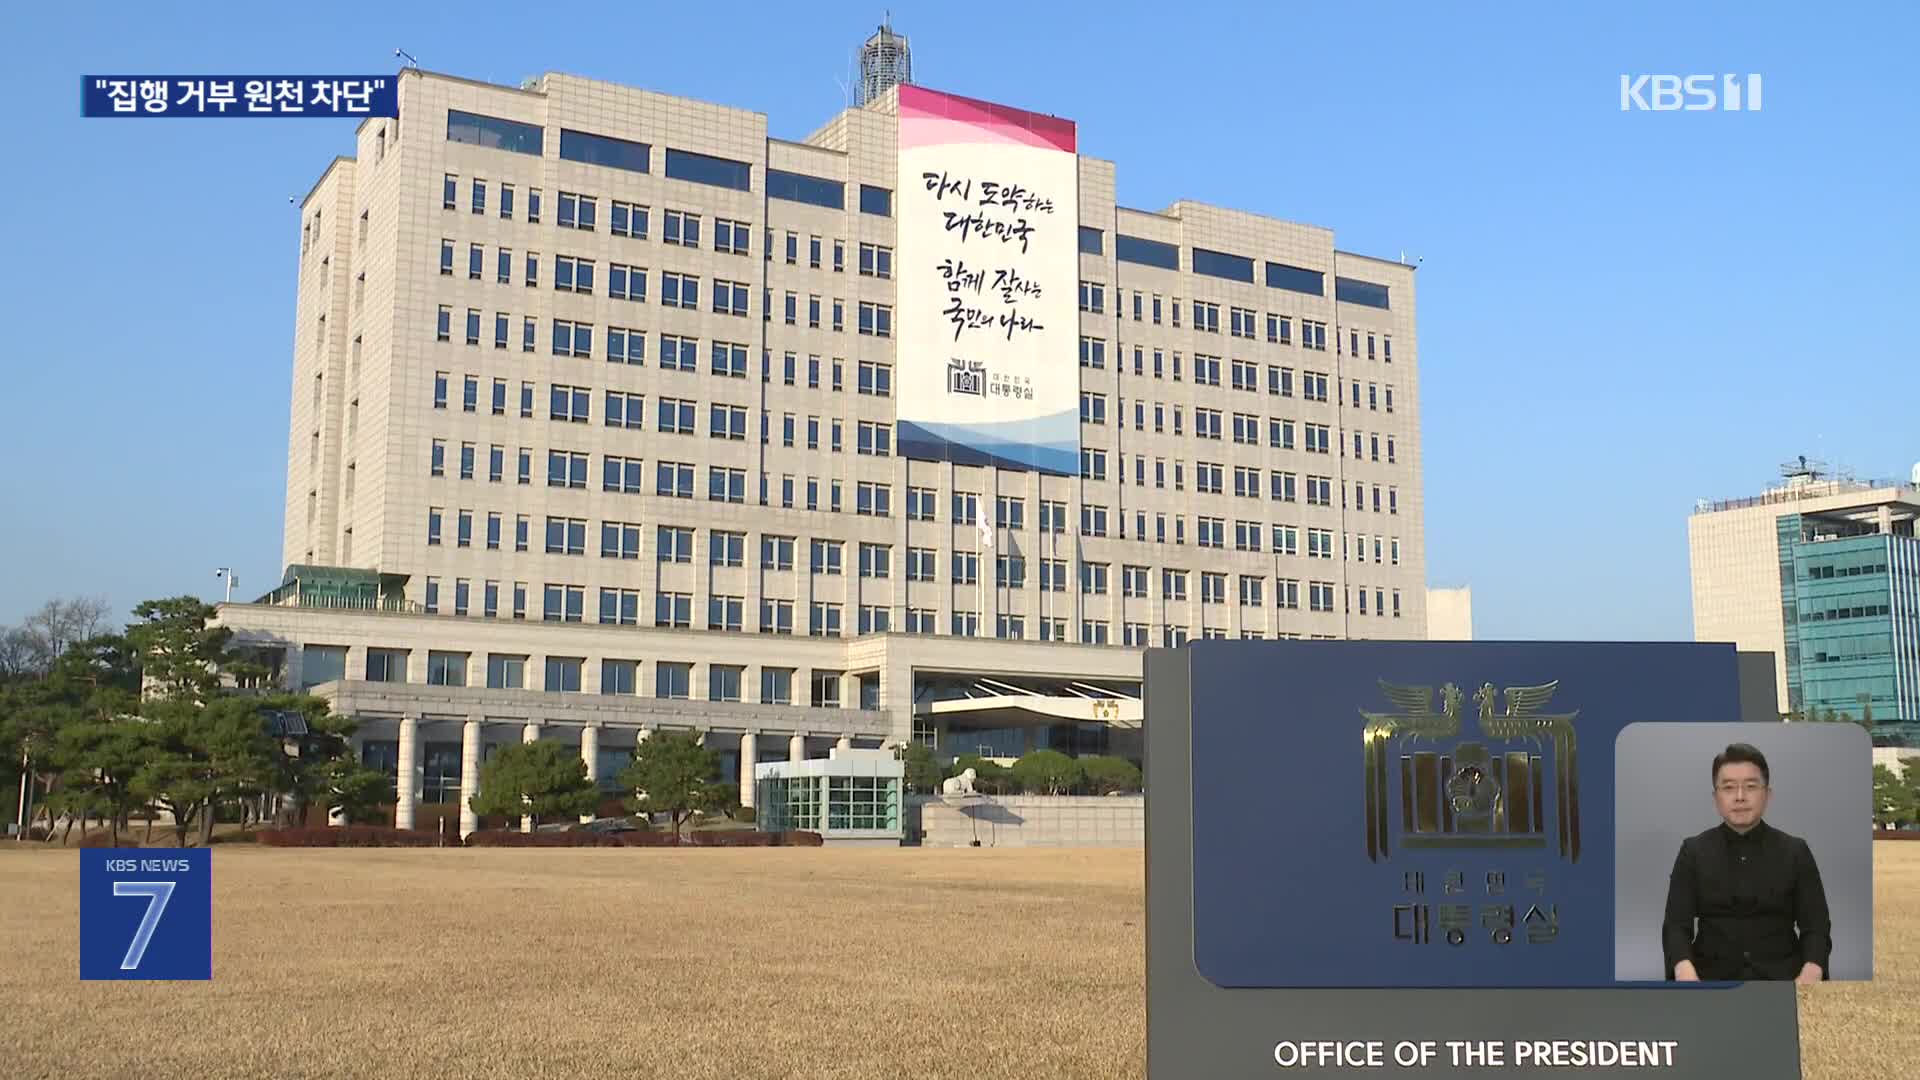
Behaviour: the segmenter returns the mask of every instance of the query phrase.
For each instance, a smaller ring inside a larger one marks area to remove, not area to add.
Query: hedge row
[[[426,847],[439,846],[443,841],[438,833],[422,830],[405,830],[380,826],[350,825],[335,827],[305,827],[262,830],[257,834],[259,843],[279,847]]]
[[[741,830],[692,832],[677,836],[671,832],[638,831],[614,834],[578,831],[522,833],[517,831],[487,830],[468,835],[464,847],[649,847],[692,846],[711,847],[820,847],[823,838],[815,832],[795,831],[773,833]],[[280,847],[434,847],[447,843],[437,832],[369,826],[346,826],[342,827],[275,829],[258,831],[258,843]]]
[[[580,831],[522,833],[515,831],[489,831],[470,833],[465,842],[468,847],[661,847],[684,846],[722,847],[787,847],[820,846],[823,840],[817,832],[791,831],[774,833],[742,830],[696,831],[677,836],[671,831],[637,831],[611,834]]]

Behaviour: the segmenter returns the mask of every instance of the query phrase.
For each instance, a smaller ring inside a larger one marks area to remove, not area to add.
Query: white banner
[[[899,449],[906,456],[1076,475],[1079,469],[1078,264],[1077,156],[1072,122],[903,85],[900,91],[899,180],[895,198]]]

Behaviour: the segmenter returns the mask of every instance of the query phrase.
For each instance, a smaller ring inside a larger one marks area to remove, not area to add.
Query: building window
[[[880,337],[891,337],[893,311],[891,306],[862,301],[859,305],[858,314],[858,334]]]
[[[543,684],[543,691],[551,693],[579,693],[582,687],[581,676],[584,659],[575,657],[547,657],[545,663],[545,674]]]
[[[546,585],[543,594],[543,620],[548,621],[583,622],[584,604],[584,587],[571,585]]]
[[[668,178],[743,191],[751,190],[751,166],[746,163],[668,147],[665,152],[665,173]]]
[[[449,109],[447,125],[447,141],[503,150],[538,157],[543,153],[543,130],[541,126]],[[503,215],[509,208],[503,203]]]
[[[630,696],[638,694],[638,662],[631,660],[603,659],[600,687],[601,694]],[[603,784],[608,778],[604,771],[601,777]]]
[[[792,685],[795,672],[793,668],[773,667],[762,667],[761,671],[762,683],[760,693],[760,703],[765,704],[788,705],[792,704]]]
[[[694,248],[700,247],[701,215],[672,209],[666,211],[664,216],[663,239],[665,243]]]
[[[663,591],[656,593],[656,608],[654,622],[655,627],[687,629],[691,627],[692,595],[687,593],[669,592]]]
[[[564,129],[560,133],[559,155],[561,159],[643,173],[649,172],[650,160],[650,144]]]
[[[656,699],[689,699],[692,676],[692,664],[685,662],[657,661],[656,666]]]

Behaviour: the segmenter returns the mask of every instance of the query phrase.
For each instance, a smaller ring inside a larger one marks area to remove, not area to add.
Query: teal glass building
[[[1920,746],[1920,540],[1909,534],[1877,531],[1874,523],[1832,516],[1789,513],[1777,518],[1788,709],[1797,716],[1828,715],[1870,723],[1876,745]]]

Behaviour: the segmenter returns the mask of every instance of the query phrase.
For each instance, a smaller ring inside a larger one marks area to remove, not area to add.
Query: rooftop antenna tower
[[[867,39],[860,51],[860,78],[855,90],[853,105],[864,106],[882,97],[894,86],[912,83],[911,57],[908,39],[891,30],[889,10],[875,33]]]
[[[1800,455],[1796,459],[1781,463],[1780,470],[1782,477],[1790,482],[1797,480],[1805,482],[1821,479],[1828,475],[1829,469],[1825,462]]]

